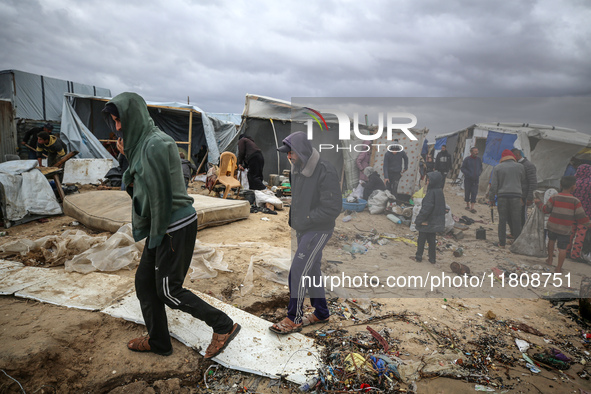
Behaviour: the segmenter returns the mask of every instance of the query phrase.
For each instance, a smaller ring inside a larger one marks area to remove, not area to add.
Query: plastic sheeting
[[[62,102],[64,94],[73,92],[87,94],[106,96],[110,96],[111,94],[109,89],[62,80],[15,70],[6,70],[0,72],[0,98],[10,99],[16,111],[16,118],[20,118],[36,120],[44,120],[59,121],[62,113]]]
[[[156,125],[177,141],[188,142],[189,114],[193,110],[192,125],[191,154],[196,155],[202,145],[206,144],[209,150],[208,161],[215,164],[218,162],[220,152],[225,150],[236,136],[237,131],[234,123],[224,121],[210,116],[199,107],[175,102],[155,102],[147,101],[148,109]],[[95,148],[97,143],[102,145],[97,139],[108,139],[111,131],[104,121],[101,112],[105,102],[110,98],[78,94],[65,94],[63,108],[62,132],[68,141],[68,148],[80,151],[80,158],[111,158]],[[93,138],[92,149],[89,145],[87,150],[83,145],[89,144]],[[186,144],[180,146],[186,149]]]
[[[81,159],[96,158],[112,159],[115,167],[118,163],[97,138],[84,124],[70,103],[68,96],[64,96],[63,101],[61,131],[61,139],[67,145],[70,152],[75,150],[80,153],[76,156]]]
[[[57,215],[62,213],[62,210],[49,183],[43,174],[36,168],[37,162],[33,160],[16,160],[5,162],[0,164],[0,183],[2,186],[4,199],[1,203],[5,220],[16,221],[23,219],[29,214],[36,215]]]

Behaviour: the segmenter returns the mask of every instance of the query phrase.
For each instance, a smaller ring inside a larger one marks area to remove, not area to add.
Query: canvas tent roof
[[[95,95],[108,97],[112,94],[109,89],[44,76],[16,70],[5,70],[0,72],[0,99],[6,99],[11,101],[16,113],[16,118],[39,120],[57,121],[61,120],[63,93],[74,93]]]
[[[224,150],[237,133],[235,125],[212,117],[196,106],[172,102],[155,102],[147,101],[150,114],[156,125],[188,151],[192,156],[196,155],[202,145],[206,144],[209,150],[208,161],[216,164],[219,159],[219,152]],[[68,93],[64,95],[63,102],[62,125],[62,136],[69,149],[74,149],[80,152],[78,158],[112,158],[99,140],[109,140],[111,132],[104,120],[101,113],[105,103],[111,98]]]
[[[591,135],[582,133],[572,129],[537,124],[517,123],[479,123],[462,130],[451,133],[436,136],[436,149],[446,142],[449,151],[454,152],[454,160],[452,170],[452,176],[459,176],[459,170],[462,161],[469,153],[469,149],[480,140],[486,140],[484,149],[480,149],[480,154],[483,159],[484,169],[480,184],[481,188],[486,187],[492,168],[499,162],[502,150],[516,148],[521,149],[529,160],[536,165],[538,181],[543,186],[556,186],[571,158],[584,149],[591,146]],[[450,143],[454,147],[450,150]]]
[[[264,173],[265,179],[269,180],[269,174],[280,174],[283,169],[290,169],[290,164],[285,154],[277,153],[277,147],[281,145],[283,139],[293,132],[306,130],[306,120],[310,119],[307,108],[295,105],[287,101],[258,95],[247,94],[239,134],[246,134],[253,137],[256,143],[262,151],[265,161]],[[421,147],[428,130],[422,130],[410,129],[419,140],[411,141],[401,132],[395,134],[405,148],[409,159],[409,169],[402,178],[399,190],[401,194],[411,194],[416,192],[418,167]],[[321,156],[335,165],[339,173],[344,172],[345,181],[344,189],[353,190],[359,183],[358,172],[355,161],[359,153],[354,148],[349,151],[348,149],[321,151]],[[362,140],[353,138],[349,141],[338,140],[338,120],[335,114],[327,113],[322,113],[328,127],[328,132],[322,132],[314,122],[314,136],[313,145],[317,150],[320,144],[330,144],[346,147],[361,144]],[[375,168],[382,176],[383,151],[374,155]],[[360,124],[359,128],[367,134],[376,133],[370,128]],[[387,144],[385,137],[379,140],[374,141],[375,144]]]

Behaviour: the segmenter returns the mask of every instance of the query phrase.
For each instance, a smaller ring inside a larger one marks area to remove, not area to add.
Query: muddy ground
[[[584,371],[591,360],[581,333],[586,327],[566,312],[575,310],[576,301],[561,307],[541,298],[550,291],[529,286],[525,293],[512,294],[507,298],[490,293],[479,293],[460,298],[453,288],[414,290],[387,296],[365,289],[360,293],[331,294],[332,321],[328,325],[305,328],[303,332],[337,352],[346,349],[364,354],[379,351],[380,345],[366,334],[368,325],[388,337],[391,352],[410,364],[447,351],[455,352],[469,363],[475,363],[476,354],[483,356],[477,371],[486,368],[490,380],[486,385],[500,392],[557,393],[591,391],[591,384]],[[198,353],[173,339],[174,353],[168,357],[130,352],[125,345],[129,339],[146,334],[145,327],[99,313],[65,308],[4,295],[0,300],[0,376],[0,393],[35,392],[54,393],[186,393],[217,392],[286,393],[298,391],[294,385],[225,369],[203,359]],[[287,225],[287,208],[276,215],[253,213],[245,220],[200,231],[197,238],[203,243],[234,245],[244,241],[252,244],[223,247],[224,258],[232,272],[220,272],[216,278],[185,281],[187,287],[211,294],[231,304],[270,321],[283,319],[288,298],[286,287],[255,274],[252,289],[244,295],[245,275],[251,256],[272,247],[290,248],[291,233]],[[339,217],[333,238],[324,253],[324,266],[330,273],[346,267],[353,272],[412,274],[429,271],[429,263],[418,264],[410,259],[417,247],[411,244],[416,237],[407,227],[391,223],[384,215],[370,215],[367,211],[355,214],[349,223]],[[490,211],[482,204],[475,215],[464,211],[459,188],[445,187],[447,202],[457,216],[465,215],[484,222],[468,226],[461,239],[439,237],[438,261],[434,269],[453,276],[450,266],[453,261],[468,265],[474,275],[491,272],[491,266],[512,267],[519,272],[537,273],[549,272],[540,258],[523,257],[494,247],[496,226],[490,223]],[[415,378],[416,386],[410,382],[397,384],[395,389],[425,393],[472,393],[483,378],[456,378],[423,375]],[[515,339],[524,339],[532,345],[531,355],[554,346],[573,359],[571,368],[563,372],[551,368],[538,374],[530,372],[515,345]],[[8,235],[0,239],[0,245],[16,238],[37,238],[75,228],[97,236],[102,232],[71,224],[75,218],[57,216],[42,223],[36,221],[7,229]],[[355,241],[362,242],[377,234],[401,237],[373,244],[365,254],[352,255],[341,248]],[[551,290],[569,292],[577,290],[582,277],[589,269],[589,265],[567,261],[564,271],[573,273],[571,286]],[[38,253],[25,256],[6,256],[2,258],[40,266]],[[487,229],[487,240],[475,240],[475,229],[481,226]],[[537,329],[539,336],[517,328],[520,324]],[[360,347],[350,343],[349,339],[356,335],[366,346]],[[361,381],[350,381],[350,390],[358,390]],[[135,271],[121,270],[116,273],[130,278]],[[463,255],[455,258],[452,252],[462,246]],[[192,192],[201,193],[200,185],[195,182]],[[371,312],[365,308],[371,300],[374,306]],[[46,269],[63,270],[63,265]]]

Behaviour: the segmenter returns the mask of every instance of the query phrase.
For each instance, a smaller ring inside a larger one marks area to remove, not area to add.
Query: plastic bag
[[[261,275],[264,278],[283,285],[288,285],[288,276],[291,265],[291,253],[290,249],[273,247],[267,247],[267,250],[263,253],[251,256],[250,263],[242,285],[241,294],[243,296],[250,292],[254,286],[254,272],[255,268]]]
[[[444,234],[445,233],[446,234],[454,229],[455,224],[455,220],[453,218],[452,212],[450,207],[446,204],[445,226]]]
[[[360,182],[358,185],[353,191],[350,195],[351,196],[358,199],[362,199],[363,197],[364,187]]]
[[[395,201],[395,197],[388,191],[379,190],[375,190],[368,198],[368,207],[370,214],[379,214],[384,212],[386,208],[387,204],[390,199]]]
[[[271,190],[265,189],[267,190],[254,190],[256,201],[256,205],[260,207],[264,207],[266,203],[270,203],[278,210],[283,210],[283,204],[281,200],[277,197],[274,194]]]
[[[414,205],[412,211],[412,216],[410,228],[411,231],[416,231],[415,221],[420,211],[422,203],[422,198],[419,198],[414,201]]]
[[[421,199],[425,197],[426,193],[423,186],[419,190],[412,195],[413,200],[417,199]]]
[[[242,189],[247,190],[249,190],[248,173],[248,169],[246,168],[243,170],[239,170],[238,173],[238,179],[242,186]]]
[[[194,249],[190,267],[192,270],[189,275],[191,279],[203,279],[216,277],[218,271],[233,272],[228,268],[228,264],[223,261],[224,252],[214,249],[213,245],[204,244],[197,240]]]
[[[65,270],[71,272],[73,271],[85,274],[95,271],[115,271],[126,268],[130,270],[134,268],[139,264],[139,260],[144,247],[145,241],[135,242],[132,235],[132,228],[130,223],[120,227],[120,229],[105,241],[96,244],[89,249],[73,257],[72,259],[65,262]]]
[[[547,255],[545,244],[544,229],[544,214],[539,208],[535,207],[528,216],[521,233],[511,246],[510,251],[514,253],[537,257],[546,257]],[[534,191],[535,198],[542,199],[542,191]]]

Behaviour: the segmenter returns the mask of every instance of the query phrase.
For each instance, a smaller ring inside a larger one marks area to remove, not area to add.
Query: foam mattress
[[[131,222],[131,197],[124,191],[105,190],[69,195],[65,199],[63,203],[64,214],[74,218],[86,226],[95,229],[104,231],[115,232],[123,225]],[[194,206],[198,215],[198,228],[202,229],[207,227],[220,225],[247,218],[250,213],[250,206],[247,200],[229,200],[200,195],[191,195],[194,199]]]

